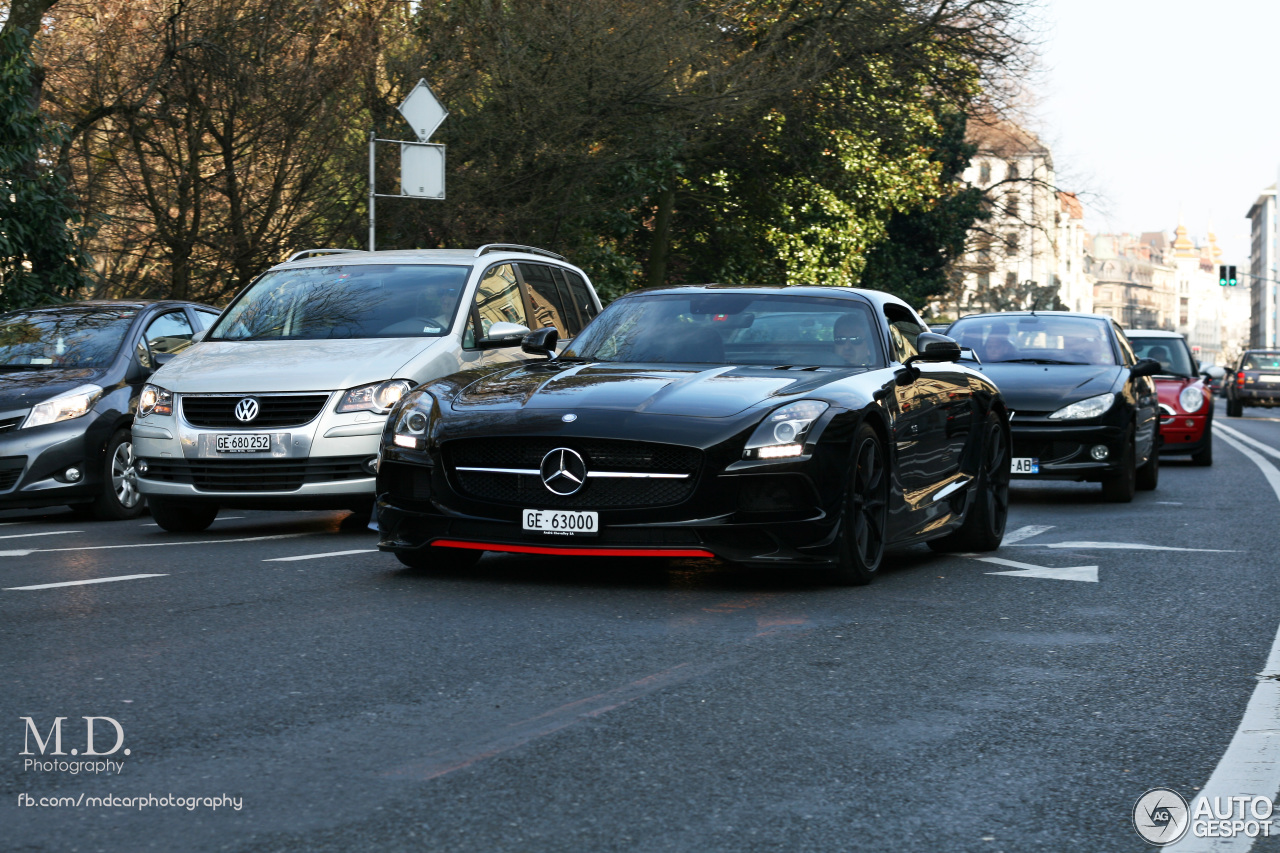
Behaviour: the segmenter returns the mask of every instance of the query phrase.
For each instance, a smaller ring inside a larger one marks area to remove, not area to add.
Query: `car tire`
[[[1111,502],[1127,503],[1133,500],[1136,490],[1136,450],[1133,430],[1131,428],[1126,440],[1120,473],[1102,481],[1102,493],[1104,501]]]
[[[1226,402],[1226,412],[1228,417],[1238,418],[1242,416],[1243,410],[1243,406],[1239,401],[1228,399]]]
[[[1141,491],[1152,491],[1158,488],[1160,456],[1157,448],[1153,447],[1152,452],[1147,462],[1136,470],[1135,479],[1135,489]]]
[[[1212,421],[1205,425],[1204,443],[1201,449],[1191,454],[1190,458],[1193,465],[1204,467],[1212,466],[1213,462],[1213,444]]]
[[[90,514],[98,520],[125,520],[139,517],[145,512],[147,504],[145,497],[138,491],[131,433],[127,428],[115,432],[106,444],[102,486],[98,495],[88,508]]]
[[[205,530],[213,523],[219,511],[218,506],[199,503],[191,503],[152,497],[150,501],[151,512],[155,521],[163,530],[176,533],[197,532]]]
[[[837,562],[830,573],[833,581],[842,585],[863,585],[869,583],[879,570],[884,555],[888,517],[889,473],[887,457],[880,437],[869,424],[863,423],[854,435],[849,487],[844,502],[844,510],[839,537]]]
[[[997,413],[991,412],[987,414],[979,469],[975,478],[975,498],[960,528],[945,536],[927,542],[932,550],[940,552],[983,551],[995,551],[1002,542],[1007,521],[1009,504],[1010,460],[1004,428]]]
[[[441,547],[427,547],[413,551],[397,551],[394,556],[406,567],[417,572],[447,572],[464,570],[475,566],[483,554],[481,550]]]

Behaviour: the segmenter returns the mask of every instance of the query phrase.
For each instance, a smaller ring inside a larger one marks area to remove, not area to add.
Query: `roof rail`
[[[286,263],[299,259],[314,255],[345,253],[359,252],[364,250],[332,248],[317,248],[315,249],[309,249],[296,252],[287,259]]]
[[[483,245],[476,250],[475,257],[479,257],[488,252],[503,251],[520,251],[549,257],[567,262],[567,258],[557,253],[540,248],[517,244],[494,243]]]

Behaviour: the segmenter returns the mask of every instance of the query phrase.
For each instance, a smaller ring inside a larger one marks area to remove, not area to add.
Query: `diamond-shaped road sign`
[[[431,136],[448,115],[448,111],[438,100],[424,79],[420,79],[418,83],[401,104],[398,110],[412,127],[420,142],[427,142]]]

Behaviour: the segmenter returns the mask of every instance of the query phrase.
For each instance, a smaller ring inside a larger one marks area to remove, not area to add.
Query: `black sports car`
[[[413,568],[467,566],[485,551],[574,555],[716,557],[743,564],[826,567],[840,583],[866,583],[880,567],[886,546],[927,541],[937,549],[992,550],[1001,543],[1007,514],[1009,467],[1007,414],[998,388],[979,373],[955,363],[961,352],[953,340],[930,332],[906,303],[882,293],[844,288],[691,286],[635,292],[613,302],[556,358],[554,330],[541,328],[524,338],[524,350],[549,356],[520,366],[461,372],[412,391],[390,415],[381,445],[377,509],[382,548]]]
[[[1157,487],[1159,467],[1159,401],[1153,375],[1164,369],[1155,359],[1138,359],[1120,326],[1106,316],[1065,312],[1007,312],[964,316],[950,327],[950,336],[982,361],[978,368],[998,384],[1011,411],[1013,477],[1035,479],[1061,479],[1101,482],[1104,500],[1131,502],[1137,489],[1151,490]]]

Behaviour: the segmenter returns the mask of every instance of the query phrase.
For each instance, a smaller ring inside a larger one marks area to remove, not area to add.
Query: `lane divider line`
[[[360,554],[377,553],[377,549],[356,549],[335,552],[301,555],[264,559],[263,562],[290,561],[310,560],[323,558],[344,556]]]
[[[0,539],[5,539],[22,538],[44,536],[58,535],[80,533],[85,532],[78,530],[58,530],[56,531],[49,531],[32,533],[16,534],[0,535]]]
[[[171,541],[147,543],[140,543],[43,549],[0,551],[0,556],[25,556],[36,553],[47,553],[152,547],[201,545],[261,541],[294,538],[321,534],[325,531],[270,535],[241,538],[193,541]]]
[[[1002,541],[1002,545],[1007,545],[1019,542],[1053,529],[1054,525],[1028,525],[1005,534]]]
[[[1275,458],[1280,459],[1280,451],[1277,450],[1261,442],[1244,433],[1215,421],[1214,426],[1215,431],[1220,431],[1225,435],[1243,442]]]
[[[166,574],[136,574],[131,575],[52,583],[8,588],[4,591],[27,591],[105,583],[138,579],[169,576]]]
[[[1267,661],[1247,705],[1244,715],[1227,749],[1208,780],[1192,801],[1239,796],[1262,796],[1274,800],[1280,789],[1280,681],[1268,676],[1280,673],[1280,631],[1278,631],[1270,650]],[[1230,838],[1197,837],[1188,832],[1180,841],[1165,848],[1183,853],[1247,853],[1256,840],[1241,832]],[[1280,471],[1260,455],[1224,433],[1221,438],[1257,465],[1280,501]]]

